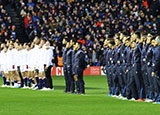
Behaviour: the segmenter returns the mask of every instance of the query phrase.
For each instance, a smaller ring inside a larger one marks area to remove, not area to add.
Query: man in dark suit
[[[75,63],[76,67],[75,71],[78,79],[78,83],[79,91],[77,93],[81,94],[85,94],[85,89],[84,85],[85,85],[83,78],[83,72],[85,69],[86,68],[85,55],[82,49],[82,43],[78,42],[77,44],[76,42],[76,47],[77,53],[75,55]]]
[[[160,68],[159,70],[160,64],[160,38],[158,35],[155,40],[153,42],[155,49],[153,50],[152,65],[152,76],[154,81],[155,93],[154,91],[155,94],[155,98],[154,96],[153,102],[157,103],[155,104],[160,104]]]
[[[67,54],[69,47],[69,42],[67,38],[64,38],[63,41],[63,45],[65,46],[63,50],[63,68],[65,81],[66,87],[64,92],[67,93],[71,92],[70,91],[70,82],[67,69],[67,64],[66,60]]]

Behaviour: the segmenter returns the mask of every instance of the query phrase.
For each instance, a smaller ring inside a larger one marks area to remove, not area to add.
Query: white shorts
[[[23,72],[25,72],[25,66],[23,65],[20,66],[20,71]]]
[[[39,72],[44,72],[44,66],[39,66],[38,68]]]
[[[28,66],[28,71],[34,71],[34,67],[32,66]]]
[[[5,65],[1,66],[1,70],[5,73],[9,73],[8,72],[7,66],[3,66]]]

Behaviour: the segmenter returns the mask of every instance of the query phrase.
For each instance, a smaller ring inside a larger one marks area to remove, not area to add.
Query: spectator
[[[32,40],[36,35],[40,38],[46,39],[50,39],[56,43],[56,48],[59,53],[62,53],[62,39],[66,37],[69,39],[75,39],[83,44],[86,49],[86,53],[89,59],[85,58],[91,62],[94,60],[94,63],[99,63],[95,65],[102,65],[101,60],[103,60],[102,56],[103,49],[102,49],[104,41],[109,35],[113,35],[122,31],[126,30],[131,33],[132,33],[138,30],[141,31],[146,30],[144,31],[158,33],[160,32],[160,24],[159,5],[160,5],[158,0],[153,0],[153,2],[146,0],[132,0],[134,1],[126,0],[100,0],[102,1],[94,0],[89,0],[91,1],[85,0],[86,1],[80,0],[63,0],[59,1],[55,0],[49,0],[45,1],[41,0],[35,1],[31,0],[25,1],[27,0],[21,0],[17,2],[20,4],[21,14],[22,18],[24,18],[25,28],[27,33]],[[96,58],[92,57],[96,54]],[[1,27],[2,31],[5,29]]]

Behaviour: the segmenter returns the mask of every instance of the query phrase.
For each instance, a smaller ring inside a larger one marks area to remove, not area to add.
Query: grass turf
[[[27,89],[21,89],[1,88],[0,86],[0,115],[108,115],[106,114],[113,115],[149,115],[153,114],[155,115],[159,115],[160,112],[159,105],[155,105],[150,103],[138,102],[129,101],[125,101],[110,97],[107,97],[106,95],[108,91],[107,85],[107,81],[105,76],[85,76],[84,79],[86,83],[86,95],[81,95],[67,94],[63,93],[65,87],[64,86],[64,78],[62,77],[53,77],[53,81],[55,90],[53,91],[35,91]],[[2,78],[0,78],[0,84],[2,84]]]

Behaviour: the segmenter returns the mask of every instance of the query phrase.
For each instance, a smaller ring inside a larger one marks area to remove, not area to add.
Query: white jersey
[[[19,58],[18,53],[19,53],[17,49],[15,49],[14,54],[14,58],[15,62],[14,66],[15,64],[15,69],[17,69],[18,61],[19,63]]]
[[[48,68],[50,65],[53,65],[52,61],[53,55],[53,49],[51,48],[47,49],[45,49],[45,63]]]
[[[30,50],[26,50],[26,68],[27,72],[29,68],[30,54]]]
[[[8,73],[8,65],[7,67],[8,61],[8,55],[7,54],[9,53],[2,51],[2,54],[1,55],[4,61],[2,61],[2,71],[3,69],[4,73]]]
[[[20,66],[21,72],[25,72],[26,70],[26,49],[22,49],[20,52],[20,57],[21,55],[20,63],[21,61]]]
[[[17,56],[16,61],[17,59],[16,64],[17,68],[19,65],[20,67],[21,61],[22,63],[21,58],[22,60],[21,55],[21,50],[17,50]]]
[[[31,49],[28,53],[28,63],[29,71],[34,71],[34,49]]]
[[[44,64],[45,60],[45,45],[43,45],[43,47],[37,50],[39,51],[36,53],[38,53],[38,57],[39,57],[37,60],[38,68],[40,72],[44,71],[44,66],[45,62]]]
[[[0,73],[2,70],[1,66],[2,68],[2,60],[3,62],[2,58],[1,53],[0,51]]]
[[[39,57],[38,52],[39,50],[38,45],[35,45],[34,49],[33,47],[33,53],[32,51],[33,55],[33,67],[37,69],[38,69],[38,59]]]
[[[7,63],[8,71],[12,71],[12,67],[14,62],[12,56],[13,58],[13,51],[12,50],[8,50],[7,53]]]
[[[14,47],[12,50],[12,58],[11,56],[12,60],[12,69],[14,72],[17,68],[16,66],[17,60],[17,51]]]

